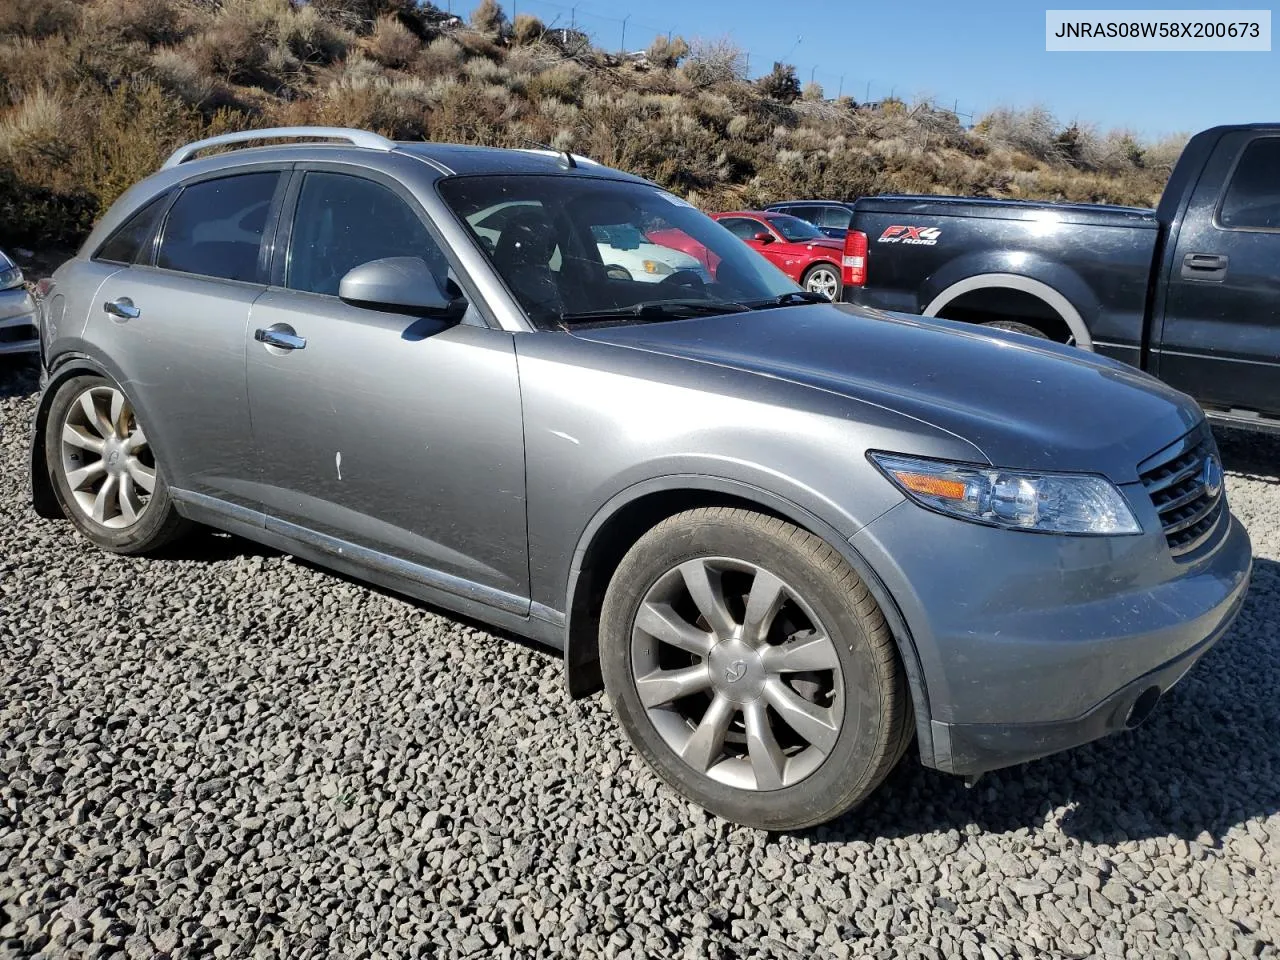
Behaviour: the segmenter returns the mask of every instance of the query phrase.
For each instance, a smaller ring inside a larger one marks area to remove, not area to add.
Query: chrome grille
[[[1140,477],[1159,515],[1168,546],[1176,558],[1190,553],[1206,542],[1216,529],[1225,509],[1225,501],[1221,469],[1215,444],[1207,425],[1203,425],[1139,465]],[[1216,490],[1211,484],[1216,481]]]

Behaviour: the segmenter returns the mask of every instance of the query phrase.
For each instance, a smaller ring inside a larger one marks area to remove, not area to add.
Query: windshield
[[[798,286],[727,230],[684,201],[653,186],[581,176],[515,175],[446,178],[438,186],[443,198],[477,238],[493,264],[534,324],[544,329],[562,329],[569,324],[597,319],[645,321],[743,309],[801,292]]]
[[[769,217],[771,225],[790,242],[801,242],[814,239],[826,239],[825,235],[812,224],[799,218],[787,215]]]

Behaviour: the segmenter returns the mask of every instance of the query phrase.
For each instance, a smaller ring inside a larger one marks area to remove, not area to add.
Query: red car
[[[733,211],[710,215],[808,290],[821,294],[832,300],[839,300],[841,291],[841,260],[844,250],[844,242],[827,236],[811,223],[789,215],[765,211]]]

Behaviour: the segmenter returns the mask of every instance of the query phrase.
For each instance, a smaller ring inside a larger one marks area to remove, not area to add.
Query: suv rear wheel
[[[795,829],[819,824],[841,814],[869,796],[897,762],[910,735],[908,696],[894,645],[879,607],[846,561],[821,540],[782,520],[739,509],[709,508],[681,513],[659,524],[640,539],[621,562],[606,593],[601,620],[601,660],[606,687],[624,732],[639,751],[674,790],[727,819],[762,829]]]
[[[129,401],[117,385],[99,376],[83,375],[71,378],[59,387],[51,404],[44,434],[45,455],[53,487],[64,513],[89,540],[110,551],[127,555],[154,551],[169,543],[185,530],[188,523],[177,514],[145,433]]]

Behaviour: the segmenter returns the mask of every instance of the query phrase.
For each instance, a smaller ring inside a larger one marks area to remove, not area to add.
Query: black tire
[[[912,738],[911,711],[904,673],[882,612],[856,573],[835,550],[818,538],[782,520],[742,509],[722,507],[691,510],[666,519],[648,532],[628,551],[611,580],[602,608],[600,639],[601,664],[606,688],[623,731],[640,754],[675,791],[720,816],[751,827],[772,830],[802,829],[829,821],[865,800],[892,770]],[[668,745],[641,701],[632,666],[632,633],[641,604],[659,579],[685,561],[702,557],[731,557],[756,565],[782,580],[800,593],[834,642],[844,687],[843,718],[833,747],[817,767],[794,784],[766,790],[729,786],[690,766]]]
[[[59,386],[51,402],[42,438],[50,481],[62,512],[86,538],[106,551],[127,555],[139,555],[157,552],[174,541],[190,528],[191,523],[178,514],[172,502],[162,470],[156,462],[154,488],[136,521],[123,527],[110,527],[95,521],[75,500],[64,466],[61,433],[69,411],[87,391],[97,388],[109,388],[123,393],[115,383],[97,375],[80,375],[69,379]]]
[[[1035,338],[1049,340],[1049,336],[1041,330],[1029,324],[1014,320],[997,320],[983,323],[982,326],[994,329],[1005,330],[1024,334]]]
[[[810,282],[819,271],[828,271],[834,279],[834,291],[829,297],[834,302],[840,302],[842,290],[842,279],[840,271],[835,265],[827,263],[816,263],[808,268],[801,277],[801,284],[806,290],[810,290]],[[814,291],[820,292],[827,296],[826,291]]]

